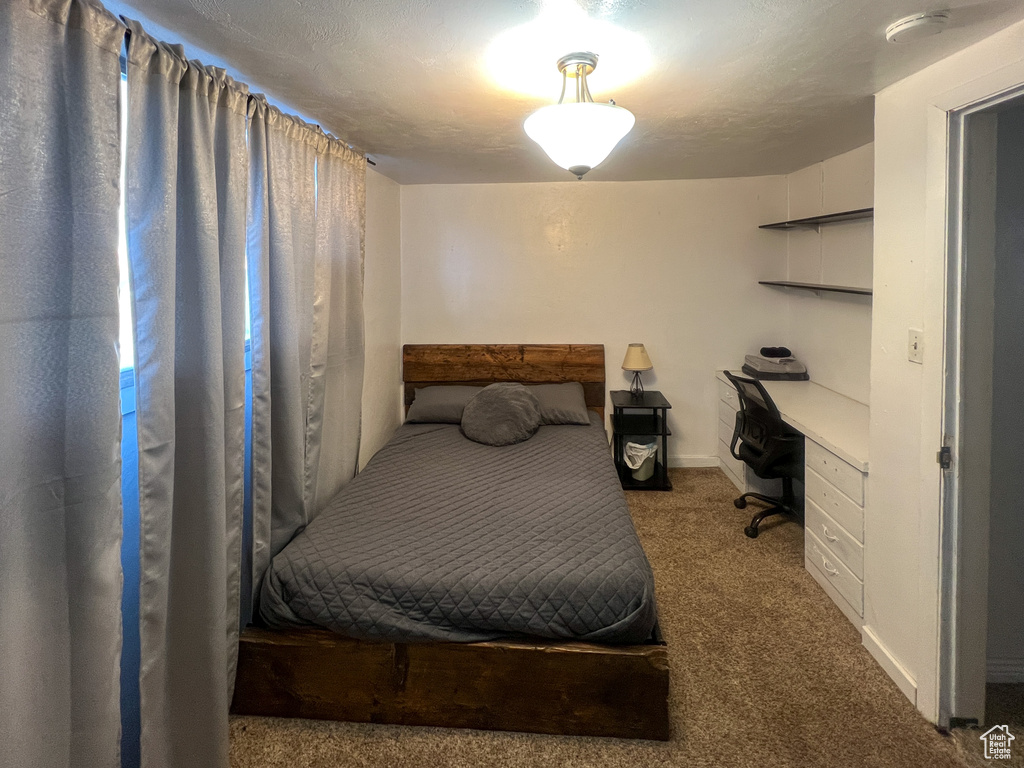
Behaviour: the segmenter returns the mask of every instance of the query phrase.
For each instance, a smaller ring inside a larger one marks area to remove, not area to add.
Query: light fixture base
[[[942,32],[949,20],[949,11],[934,11],[915,14],[901,19],[889,25],[886,31],[886,40],[893,43],[906,43]]]
[[[588,75],[593,72],[597,65],[598,59],[598,55],[590,52],[574,52],[561,57],[557,62],[558,71],[569,77],[576,77],[578,65],[584,65],[584,76]]]
[[[640,371],[634,371],[633,379],[630,391],[632,398],[636,400],[644,398],[644,388]]]

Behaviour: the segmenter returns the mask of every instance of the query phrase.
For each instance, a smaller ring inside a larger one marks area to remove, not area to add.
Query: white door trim
[[[964,429],[963,396],[964,377],[980,365],[991,370],[991,348],[987,349],[988,363],[974,359],[971,366],[964,366],[964,342],[968,337],[962,312],[970,298],[965,289],[964,249],[965,245],[964,214],[965,188],[971,183],[965,172],[968,147],[965,134],[966,121],[983,110],[1024,95],[1024,87],[1019,85],[985,96],[948,112],[946,275],[943,327],[943,348],[939,442],[952,448],[953,469],[944,473],[939,487],[940,539],[938,578],[939,610],[935,702],[939,726],[949,726],[950,718],[984,720],[985,644],[987,626],[988,520],[987,485],[983,488],[964,486],[961,475],[965,442],[977,441],[972,429]],[[973,447],[968,457],[976,477],[984,476],[989,454]],[[994,131],[994,123],[987,125],[976,121],[973,131]],[[994,162],[994,158],[974,157],[974,163]],[[932,421],[925,411],[925,423]],[[929,429],[921,434],[937,434]],[[978,349],[977,340],[970,347]]]

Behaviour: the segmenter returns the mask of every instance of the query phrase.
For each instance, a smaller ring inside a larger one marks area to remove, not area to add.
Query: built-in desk
[[[785,421],[805,436],[805,566],[852,622],[860,629],[863,615],[863,513],[867,494],[869,407],[813,382],[764,381],[764,385]],[[722,468],[741,491],[755,491],[777,496],[778,490],[755,476],[743,463],[736,460],[729,451],[738,402],[737,392],[722,372],[718,372],[719,406],[719,457]]]
[[[868,473],[869,407],[811,381],[792,382],[780,381],[762,382],[780,411],[785,421],[809,438],[837,455],[864,473]]]

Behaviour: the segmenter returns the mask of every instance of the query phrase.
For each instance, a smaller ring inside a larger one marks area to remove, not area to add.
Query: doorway
[[[943,556],[940,725],[1006,725],[1024,735],[1024,93],[1016,91],[950,114],[950,195],[944,443],[951,456],[943,482]]]

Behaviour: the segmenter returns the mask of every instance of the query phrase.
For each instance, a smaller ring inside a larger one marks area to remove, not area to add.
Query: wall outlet
[[[923,355],[924,335],[922,330],[909,328],[908,349],[908,357],[909,361],[923,365]]]

